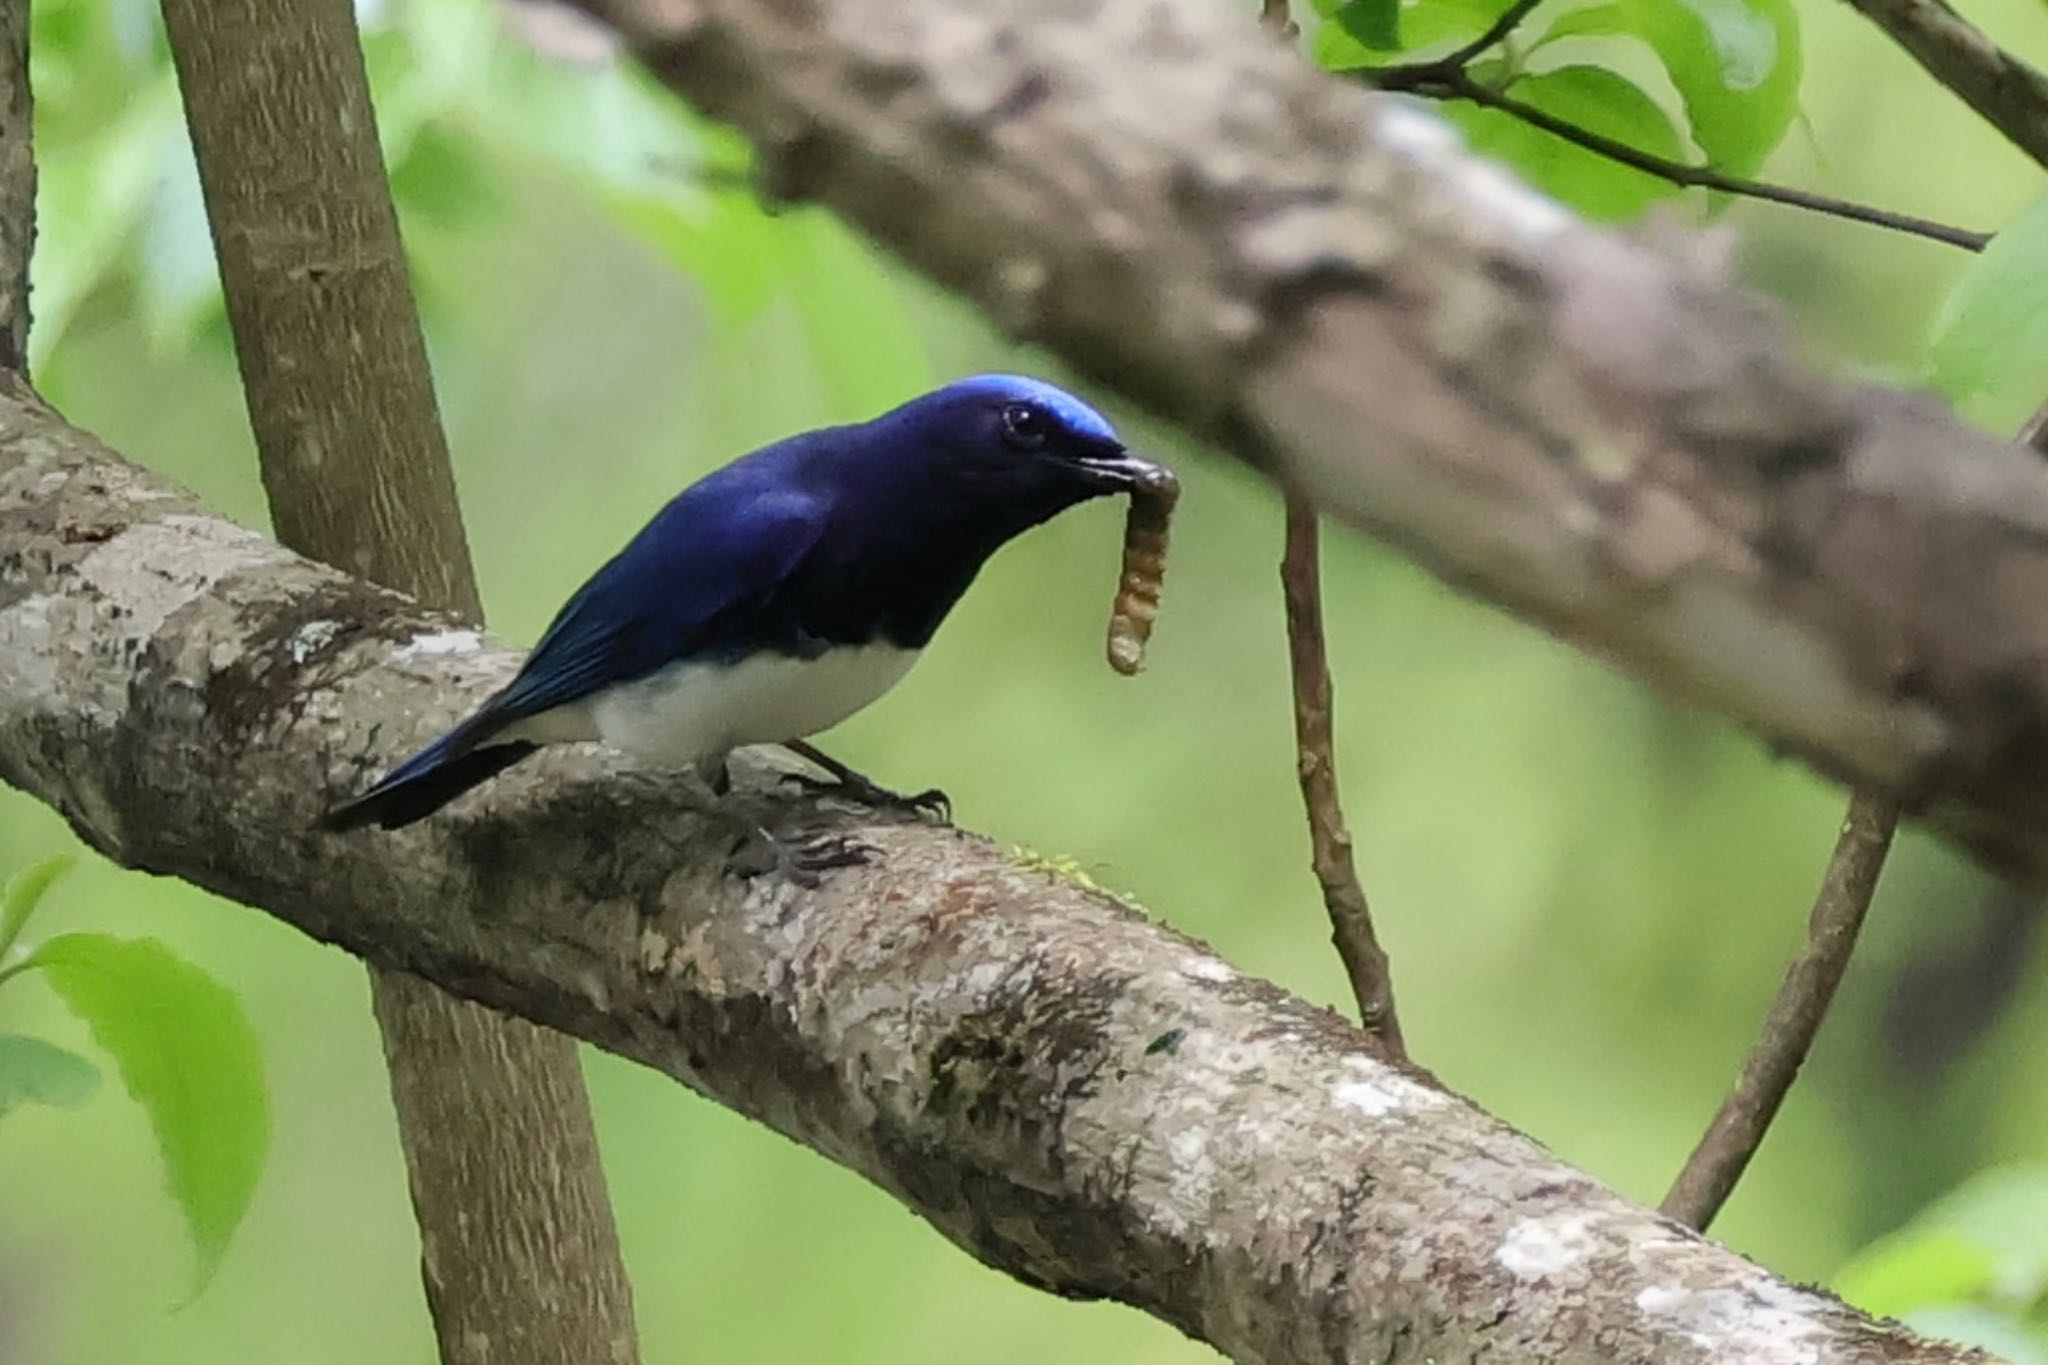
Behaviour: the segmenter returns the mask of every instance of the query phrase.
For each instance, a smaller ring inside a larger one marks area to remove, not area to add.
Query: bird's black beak
[[[1178,480],[1173,471],[1165,466],[1122,449],[1076,458],[1074,466],[1098,493],[1147,491],[1156,492],[1178,492]]]

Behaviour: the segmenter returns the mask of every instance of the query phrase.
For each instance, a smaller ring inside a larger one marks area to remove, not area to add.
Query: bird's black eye
[[[1027,451],[1044,449],[1051,435],[1052,425],[1046,414],[1040,409],[1029,404],[1017,403],[1005,406],[1000,414],[1004,439],[1015,448]]]

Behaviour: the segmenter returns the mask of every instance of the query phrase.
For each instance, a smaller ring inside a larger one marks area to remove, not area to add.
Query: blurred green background
[[[1326,545],[1345,795],[1415,1051],[1453,1086],[1631,1195],[1654,1203],[1731,1078],[1801,930],[1844,796],[1713,719],[1690,714],[1344,531]],[[999,366],[1061,376],[813,210],[767,213],[737,187],[745,150],[617,65],[543,61],[480,0],[395,0],[365,9],[373,73],[492,627],[527,642],[581,578],[681,484],[740,451],[804,426],[861,417],[959,373]],[[1073,513],[1000,555],[903,689],[836,735],[833,749],[898,787],[944,786],[962,823],[1081,863],[1247,969],[1349,1010],[1308,867],[1296,792],[1276,565],[1281,513],[1257,479],[1108,401],[1134,442],[1174,459],[1187,482],[1168,609],[1143,679],[1116,679],[1099,658],[1121,513],[1105,505]],[[402,1169],[360,966],[255,913],[87,858],[54,891],[38,927],[155,934],[241,992],[266,1048],[275,1147],[246,1222],[207,1292],[183,1308],[191,1261],[143,1119],[112,1085],[81,1111],[21,1108],[0,1121],[0,1362],[431,1362]],[[2043,1192],[2048,1150],[2048,962],[2030,920],[1938,842],[1910,833],[1887,872],[1865,945],[1812,1064],[1716,1234],[1790,1277],[1847,1284],[1876,1308],[1918,1303],[1900,1246],[1952,1273],[1941,1239],[1887,1237],[1982,1171],[1996,1181],[1930,1219],[1982,1226],[1978,1299],[2016,1309],[1999,1322],[1963,1306],[1937,1324],[1982,1334],[2016,1330],[2048,1267]],[[597,1053],[586,1060],[649,1362],[1203,1361],[1214,1353],[1127,1309],[1053,1301],[982,1269],[862,1181],[649,1073]],[[265,519],[188,154],[152,11],[139,0],[35,0],[43,220],[36,273],[38,383],[72,419],[251,526]],[[2041,176],[1840,3],[1808,0],[1802,122],[1769,163],[1770,176],[1991,230],[2036,198]],[[1966,253],[1783,209],[1736,204],[1717,217],[1747,278],[1784,299],[1815,353],[1858,372],[1911,383],[1926,373],[1926,336]],[[0,791],[0,874],[74,843],[43,807]],[[2016,50],[2048,56],[2048,10],[2034,0],[1981,0],[1970,12]],[[0,1024],[90,1050],[84,1032],[41,990],[9,989]],[[1971,415],[2007,430],[2048,390],[2048,371],[1973,394]]]

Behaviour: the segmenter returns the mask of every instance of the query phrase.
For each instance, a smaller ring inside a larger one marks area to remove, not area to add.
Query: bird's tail
[[[325,813],[319,824],[329,831],[346,831],[372,824],[394,830],[421,820],[465,792],[527,756],[540,746],[524,741],[486,743],[488,732],[463,724],[405,761],[364,794]]]

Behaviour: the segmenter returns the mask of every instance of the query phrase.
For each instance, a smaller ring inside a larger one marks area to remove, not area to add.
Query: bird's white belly
[[[733,664],[684,663],[607,691],[584,702],[591,726],[606,743],[637,756],[679,767],[744,744],[771,743],[807,737],[840,722],[874,701],[899,682],[918,658],[917,651],[882,645],[834,649],[812,660],[762,654]]]

